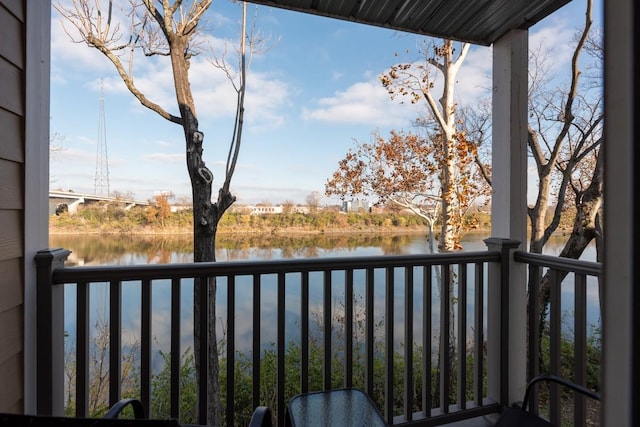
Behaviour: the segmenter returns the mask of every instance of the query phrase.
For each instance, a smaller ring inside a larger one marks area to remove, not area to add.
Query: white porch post
[[[36,266],[34,260],[36,253],[48,246],[48,201],[49,179],[49,124],[50,46],[51,1],[25,1],[26,23],[25,119],[24,190],[24,353],[24,412],[32,414],[36,412],[37,385],[36,370],[37,333],[36,316]]]
[[[521,241],[520,249],[526,247],[527,183],[527,98],[528,30],[512,30],[493,45],[493,115],[492,160],[493,164],[492,189],[492,237]],[[526,273],[524,265],[515,262],[509,257],[509,279],[508,306],[500,306],[496,293],[489,295],[488,342],[488,396],[500,402],[505,395],[501,389],[500,383],[508,385],[508,403],[521,400],[526,382]],[[501,310],[508,310],[508,353],[507,360],[500,360],[500,340],[495,326],[501,317]],[[501,383],[500,366],[508,363],[508,379]]]

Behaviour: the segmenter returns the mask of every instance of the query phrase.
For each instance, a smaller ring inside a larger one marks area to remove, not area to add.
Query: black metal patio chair
[[[110,408],[103,418],[82,418],[17,414],[0,413],[0,427],[43,427],[47,426],[58,427],[183,427],[174,419],[146,419],[143,404],[137,399],[122,399]],[[249,425],[251,427],[272,427],[271,410],[267,407],[256,407]],[[132,407],[134,418],[119,418],[126,407]]]
[[[511,407],[505,408],[494,427],[510,427],[514,426],[521,427],[544,427],[555,426],[551,422],[539,416],[527,408],[531,395],[531,391],[536,384],[540,382],[551,382],[556,383],[596,400],[600,401],[600,395],[593,391],[577,384],[556,376],[543,374],[532,379],[527,385],[524,398],[521,406],[515,404]]]
[[[141,402],[135,399],[122,399],[109,409],[103,418],[81,418],[57,416],[28,415],[22,414],[0,414],[0,426],[5,427],[42,427],[46,426],[59,427],[86,427],[90,426],[103,427],[181,427],[176,419],[149,419],[145,417],[144,408]],[[134,418],[118,418],[127,407],[132,407]]]

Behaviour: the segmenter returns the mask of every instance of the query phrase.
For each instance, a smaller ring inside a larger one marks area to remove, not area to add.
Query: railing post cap
[[[500,249],[513,249],[518,248],[522,243],[518,240],[503,238],[494,237],[490,237],[483,240],[487,246],[487,247],[491,248]]]
[[[34,258],[36,262],[49,260],[58,259],[66,260],[71,253],[71,251],[67,249],[61,248],[46,248],[48,249],[39,250],[36,254]]]

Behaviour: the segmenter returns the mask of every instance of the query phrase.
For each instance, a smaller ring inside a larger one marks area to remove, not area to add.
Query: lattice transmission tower
[[[99,104],[98,135],[97,141],[96,164],[94,182],[94,194],[110,196],[109,179],[108,156],[106,134],[105,112],[104,103],[104,95],[103,84],[101,80]]]

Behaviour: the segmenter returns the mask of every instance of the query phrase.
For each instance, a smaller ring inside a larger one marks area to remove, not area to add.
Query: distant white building
[[[342,212],[371,212],[373,204],[366,200],[362,200],[356,199],[358,200],[343,201],[342,206]]]
[[[190,205],[172,205],[170,206],[170,210],[173,214],[174,213],[181,211],[192,210],[194,206]]]
[[[283,209],[282,205],[274,205],[276,206],[270,205],[266,205],[264,206],[249,206],[250,210],[250,214],[254,215],[263,214],[279,214],[283,213]]]
[[[288,213],[292,213],[309,214],[309,207],[300,205],[292,206],[286,208],[281,204],[279,205],[235,205],[232,207],[232,211],[235,212],[253,215],[277,214]]]

